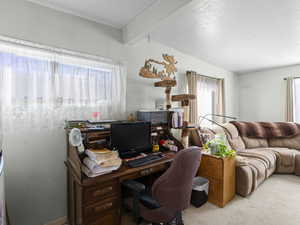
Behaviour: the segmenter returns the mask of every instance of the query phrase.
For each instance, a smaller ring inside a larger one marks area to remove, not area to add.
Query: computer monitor
[[[122,158],[126,158],[126,155],[134,156],[134,152],[137,153],[145,152],[151,149],[151,122],[133,122],[127,123],[113,123],[111,126],[111,147],[118,149],[119,153]],[[130,151],[133,154],[130,155]]]

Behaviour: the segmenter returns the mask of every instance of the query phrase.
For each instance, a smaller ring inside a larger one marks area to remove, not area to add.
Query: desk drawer
[[[110,131],[101,131],[97,132],[87,133],[86,136],[90,142],[91,141],[107,138],[110,134]]]
[[[95,221],[87,223],[87,225],[118,225],[119,223],[120,218],[120,214],[116,210],[112,210],[110,211],[109,211],[95,219],[93,220]]]
[[[151,174],[156,173],[160,171],[164,171],[169,167],[167,163],[166,164],[160,165],[154,167],[146,168],[140,171],[138,171],[132,174],[125,176],[121,178],[121,181],[135,179],[141,177],[147,176]]]
[[[106,216],[109,211],[116,211],[116,213],[119,209],[119,203],[120,199],[117,198],[119,197],[112,197],[114,198],[109,198],[105,200],[92,204],[83,208],[84,212],[84,218],[87,218],[87,220],[92,221],[93,221],[101,217],[102,218],[105,214]]]
[[[93,202],[104,199],[106,197],[114,196],[118,195],[119,190],[117,181],[112,181],[108,182],[98,186],[85,189],[84,194],[84,198],[83,196],[84,203],[88,203]]]

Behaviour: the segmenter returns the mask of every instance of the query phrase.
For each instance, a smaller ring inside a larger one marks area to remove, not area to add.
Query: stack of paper
[[[84,164],[82,169],[85,174],[89,177],[95,177],[101,175],[106,174],[118,169],[121,165],[122,161],[119,157],[118,153],[116,151],[112,151],[107,149],[104,149],[100,150],[86,150],[86,154],[87,156],[83,161]]]

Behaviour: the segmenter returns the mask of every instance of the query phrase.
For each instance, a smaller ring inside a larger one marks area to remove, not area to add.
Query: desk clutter
[[[152,163],[160,159],[160,152],[173,151],[177,151],[183,148],[179,141],[170,134],[172,113],[164,111],[158,114],[155,112],[151,113],[151,117],[147,118],[143,112],[138,114],[144,116],[145,121],[136,122],[122,121],[106,121],[97,123],[88,121],[67,121],[66,125],[66,129],[68,137],[68,160],[73,165],[77,165],[77,174],[80,179],[83,179],[84,175],[91,178],[110,173],[119,169],[123,164],[132,167],[140,166]]]
[[[85,151],[86,156],[83,160],[82,171],[89,177],[94,177],[105,174],[109,173],[118,169],[119,169],[122,164],[122,160],[121,160],[117,151],[112,151],[107,149],[97,150],[90,149]]]

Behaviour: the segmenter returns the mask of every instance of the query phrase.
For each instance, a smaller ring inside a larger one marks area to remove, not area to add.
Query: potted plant
[[[204,149],[205,149],[209,150],[212,155],[215,155],[224,158],[229,157],[233,157],[236,155],[236,151],[230,148],[228,144],[226,142],[225,135],[216,135],[213,139],[204,144]]]

